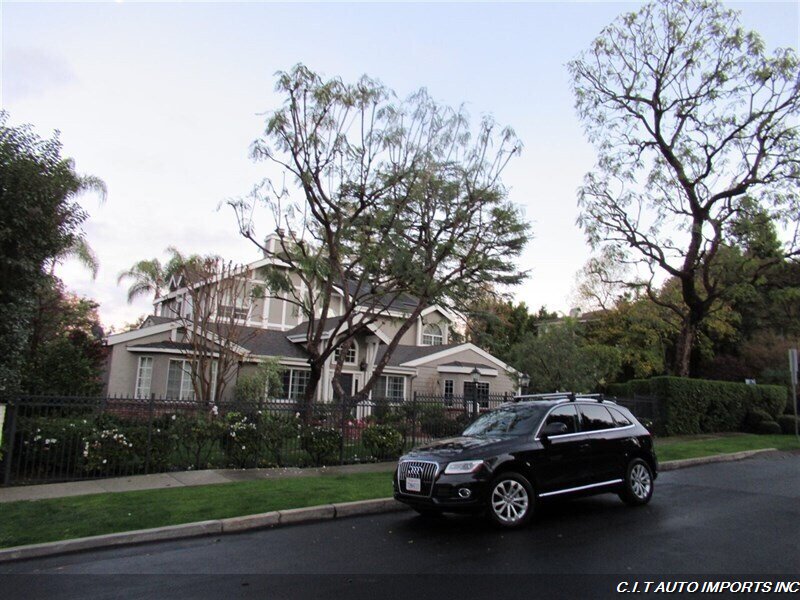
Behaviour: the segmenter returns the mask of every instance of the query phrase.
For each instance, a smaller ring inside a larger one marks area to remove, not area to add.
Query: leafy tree
[[[620,352],[613,347],[587,343],[581,336],[578,323],[572,319],[565,319],[548,327],[535,336],[528,337],[511,348],[511,362],[514,367],[530,376],[529,393],[542,393],[558,391],[592,392],[612,381],[620,366]]]
[[[29,126],[13,127],[8,124],[8,114],[0,111],[0,358],[0,393],[18,390],[26,350],[31,332],[31,323],[36,305],[36,292],[47,276],[47,265],[75,246],[82,236],[81,226],[88,216],[76,199],[82,193],[91,189],[105,196],[105,186],[98,178],[76,174],[72,160],[61,157],[62,146],[57,135],[50,139],[41,139]]]
[[[282,374],[283,368],[276,359],[271,358],[260,363],[255,373],[247,375],[240,375],[237,379],[234,394],[235,400],[243,402],[251,402],[268,398],[272,399],[283,397],[283,383]]]
[[[505,361],[511,360],[509,352],[512,347],[529,337],[536,336],[541,321],[558,318],[556,314],[548,312],[543,306],[538,313],[531,313],[524,302],[516,304],[511,301],[499,299],[489,296],[469,306],[466,325],[466,339]]]
[[[338,375],[352,340],[387,315],[394,300],[404,300],[402,324],[359,392],[359,398],[368,395],[401,339],[425,308],[437,303],[452,308],[464,305],[489,284],[514,285],[524,276],[513,263],[527,240],[528,227],[508,199],[499,177],[520,146],[511,129],[501,129],[487,117],[474,131],[465,112],[436,104],[423,89],[404,101],[397,101],[392,91],[366,76],[351,85],[337,78],[327,80],[300,64],[288,72],[279,73],[276,89],[284,98],[283,106],[268,114],[264,137],[253,144],[253,156],[278,168],[280,176],[263,180],[249,197],[231,201],[242,235],[289,270],[274,269],[268,287],[297,305],[307,324],[305,349],[309,356],[310,378],[304,402],[312,402],[325,362],[341,347],[334,373],[334,385],[342,397]],[[278,247],[267,245],[255,231],[255,209],[266,206],[277,229]],[[333,316],[338,317],[331,336],[323,336]],[[333,311],[333,299],[341,298],[341,310]],[[287,273],[298,275],[301,285],[297,287]]]
[[[800,73],[797,56],[792,49],[779,49],[769,56],[758,34],[741,29],[736,12],[724,9],[719,3],[702,0],[664,0],[643,6],[639,11],[624,15],[604,29],[588,50],[570,63],[576,105],[589,139],[596,144],[599,156],[597,168],[587,175],[578,200],[582,211],[578,220],[595,248],[610,247],[620,259],[637,265],[645,277],[629,279],[626,283],[644,290],[657,303],[658,275],[674,278],[680,286],[680,298],[664,303],[681,321],[673,370],[680,375],[689,375],[691,355],[702,323],[731,290],[717,268],[724,246],[731,246],[730,221],[749,218],[756,208],[772,218],[797,227],[800,141],[795,119],[800,111]],[[783,250],[784,255],[797,255],[797,235]]]
[[[32,321],[32,328],[22,374],[21,388],[25,393],[65,395],[96,395],[102,391],[102,372],[105,362],[105,354],[102,341],[104,333],[97,312],[98,305],[93,301],[67,292],[57,278],[49,277],[43,280],[36,293],[36,308]]]

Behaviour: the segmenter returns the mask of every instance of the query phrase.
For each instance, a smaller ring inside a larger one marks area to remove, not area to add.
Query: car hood
[[[499,453],[504,447],[510,443],[512,438],[507,436],[493,436],[481,437],[462,436],[439,440],[417,447],[402,458],[440,458],[446,460],[452,460],[456,458],[470,459],[474,456],[486,457],[496,452]]]

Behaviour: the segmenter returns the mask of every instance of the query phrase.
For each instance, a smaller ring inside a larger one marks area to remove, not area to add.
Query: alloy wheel
[[[503,523],[510,525],[518,522],[525,518],[529,507],[530,502],[528,493],[524,486],[518,481],[511,479],[504,479],[497,483],[492,492],[491,499],[491,508],[498,520]]]
[[[630,484],[632,493],[640,500],[645,500],[650,493],[652,483],[650,474],[647,468],[642,464],[636,464],[632,469],[630,475]]]

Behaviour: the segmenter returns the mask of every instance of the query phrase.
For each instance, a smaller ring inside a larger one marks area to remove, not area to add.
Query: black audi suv
[[[400,458],[394,478],[394,497],[425,515],[435,515],[444,512],[485,512],[501,527],[518,527],[530,520],[537,500],[552,497],[613,492],[629,505],[642,505],[650,501],[657,472],[657,462],[650,434],[626,408],[596,396],[552,394],[520,397],[480,416],[458,437],[439,440],[417,448]]]

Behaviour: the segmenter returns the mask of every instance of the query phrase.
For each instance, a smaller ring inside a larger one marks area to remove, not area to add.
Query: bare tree
[[[236,376],[240,363],[249,352],[242,345],[255,334],[253,329],[246,327],[247,311],[253,297],[264,293],[261,288],[250,284],[246,267],[235,266],[215,256],[202,258],[194,256],[182,261],[176,270],[185,288],[174,311],[183,333],[182,340],[185,345],[184,355],[188,363],[195,398],[210,406],[221,399],[228,385]]]
[[[499,177],[511,157],[520,147],[511,130],[498,128],[489,118],[483,121],[473,137],[465,113],[437,105],[424,90],[399,103],[390,89],[365,76],[352,85],[335,78],[327,81],[300,64],[290,71],[279,73],[276,89],[286,98],[282,107],[268,115],[264,138],[253,143],[253,157],[279,168],[280,178],[266,178],[250,196],[229,202],[236,212],[240,232],[285,268],[272,270],[267,287],[282,293],[299,308],[306,321],[306,343],[311,375],[305,401],[311,403],[325,363],[338,348],[342,349],[335,368],[334,384],[341,395],[337,380],[347,351],[355,337],[388,315],[402,315],[403,323],[359,395],[367,396],[403,335],[427,307],[448,298],[467,298],[468,293],[457,294],[456,289],[480,281],[514,284],[524,276],[511,264],[526,242],[527,226],[507,201]],[[278,248],[267,246],[255,229],[255,210],[267,206],[277,229]],[[291,273],[300,278],[300,286],[291,280]]]
[[[800,106],[800,73],[797,56],[791,49],[780,49],[768,56],[757,33],[742,30],[735,11],[726,10],[717,2],[698,0],[665,0],[645,5],[637,12],[624,15],[605,28],[589,49],[569,64],[578,112],[600,155],[596,169],[587,175],[580,191],[581,214],[578,220],[593,245],[628,252],[641,278],[627,283],[641,288],[657,302],[656,287],[665,276],[679,279],[682,300],[666,304],[683,322],[675,360],[677,374],[687,376],[698,327],[729,290],[715,267],[721,249],[728,244],[726,223],[760,208],[787,227],[786,255],[798,254],[798,205],[797,185],[800,172],[797,117]]]

